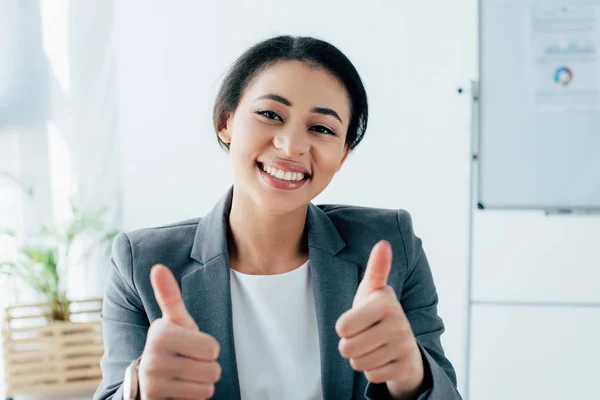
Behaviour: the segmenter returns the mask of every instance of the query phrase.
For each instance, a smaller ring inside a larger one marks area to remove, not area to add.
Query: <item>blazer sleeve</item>
[[[400,210],[397,215],[398,223],[405,252],[406,262],[409,268],[404,281],[400,298],[401,304],[408,318],[422,354],[428,383],[428,389],[417,400],[457,400],[461,399],[456,387],[456,376],[453,366],[445,356],[441,343],[440,338],[445,329],[443,322],[437,312],[438,297],[430,267],[422,247],[422,241],[414,234],[411,216],[405,211]],[[365,395],[367,399],[376,400],[391,399],[385,383],[380,385],[368,385]]]
[[[101,316],[104,341],[104,352],[101,362],[103,379],[94,396],[94,400],[122,400],[122,387],[125,371],[130,363],[141,355],[144,348],[148,329],[150,325],[141,300],[134,285],[133,276],[134,259],[130,241],[126,233],[120,233],[113,242],[109,279],[103,302],[103,310]]]

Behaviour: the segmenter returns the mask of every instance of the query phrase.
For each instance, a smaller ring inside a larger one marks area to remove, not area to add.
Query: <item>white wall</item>
[[[469,178],[469,132],[470,104],[467,96],[457,97],[455,89],[477,78],[477,1],[365,2],[330,1],[276,2],[270,1],[166,2],[137,0],[117,3],[118,85],[123,194],[123,220],[126,230],[204,215],[232,182],[227,157],[217,146],[211,124],[211,109],[217,87],[229,64],[252,43],[275,34],[317,35],[339,46],[356,65],[365,82],[370,97],[371,119],[365,140],[318,202],[335,202],[408,209],[413,215],[418,234],[423,238],[440,295],[440,312],[448,328],[442,342],[458,373],[460,391],[466,395],[467,274]],[[469,390],[473,400],[585,397],[600,372],[596,360],[600,359],[598,306],[600,302],[600,260],[597,252],[600,219],[592,217],[548,217],[536,212],[485,212],[476,213],[474,221],[473,305]]]
[[[476,213],[474,230],[473,307],[470,388],[471,398],[490,400],[538,398],[542,399],[587,398],[598,395],[597,378],[600,374],[600,366],[597,361],[600,357],[600,256],[597,249],[600,239],[600,216],[546,216],[540,212],[511,212],[487,211]]]
[[[278,33],[311,34],[330,40],[348,54],[363,75],[371,100],[371,121],[366,139],[328,190],[317,200],[409,209],[413,213],[418,233],[424,238],[441,297],[440,311],[448,327],[443,343],[459,374],[459,385],[464,393],[467,229],[469,104],[454,95],[454,88],[476,77],[476,2],[391,2],[353,6],[341,1],[276,7],[267,2],[251,5],[240,2],[206,5],[181,2],[178,8],[159,4],[121,3],[117,11],[119,35],[121,121],[124,173],[124,222],[129,229],[204,214],[231,182],[226,156],[217,149],[212,132],[210,112],[217,85],[228,64],[247,46],[269,35]],[[473,292],[474,308],[472,338],[471,393],[473,399],[520,398],[535,394],[551,378],[556,389],[541,396],[559,398],[577,383],[582,394],[587,393],[585,375],[572,373],[575,362],[585,365],[598,348],[583,345],[593,341],[599,323],[594,305],[600,303],[600,262],[596,250],[600,224],[594,217],[546,217],[538,213],[487,212],[475,214]],[[550,352],[545,346],[563,343],[569,337],[569,345]],[[591,363],[586,371],[590,378],[600,371]],[[571,335],[565,323],[582,334]]]
[[[476,70],[476,9],[473,1],[437,2],[385,2],[311,1],[279,3],[270,1],[168,2],[138,0],[116,3],[118,66],[119,129],[122,149],[123,222],[126,229],[156,225],[205,214],[232,183],[227,155],[217,146],[211,123],[212,106],[217,87],[227,68],[242,51],[259,40],[275,34],[316,35],[333,43],[348,55],[362,75],[369,95],[371,116],[366,138],[332,184],[316,201],[407,209],[412,213],[417,233],[423,238],[441,299],[440,312],[447,326],[443,341],[448,356],[455,365],[462,386],[465,348],[466,281],[469,149],[469,102],[456,95],[456,88],[474,77]]]
[[[442,341],[458,372],[460,392],[466,393],[466,343],[469,153],[469,99],[455,96],[455,89],[476,77],[477,1],[361,2],[307,0],[303,2],[224,1],[219,4],[193,1],[167,2],[134,0],[117,3],[115,12],[118,55],[119,140],[121,145],[123,220],[126,230],[204,215],[232,182],[227,157],[217,146],[211,126],[211,110],[216,88],[228,65],[248,46],[270,35],[282,33],[316,35],[337,44],[352,59],[363,76],[370,97],[371,120],[365,140],[327,191],[316,200],[408,209],[413,215],[418,234],[423,238],[440,294],[440,312],[448,327]],[[547,399],[590,397],[599,373],[600,301],[600,259],[596,245],[600,236],[599,217],[546,217],[538,213],[486,211],[475,215],[470,397],[477,400],[542,398]],[[99,156],[92,150],[99,142],[111,125],[109,121],[101,126],[75,124],[87,133],[77,139],[77,148],[82,147],[75,164],[84,165],[87,157]],[[85,20],[98,10],[72,9]],[[85,102],[78,101],[82,111],[97,115]],[[83,46],[90,41],[73,41],[72,46]],[[85,90],[79,87],[80,99],[85,100]],[[35,157],[40,164],[47,158]]]

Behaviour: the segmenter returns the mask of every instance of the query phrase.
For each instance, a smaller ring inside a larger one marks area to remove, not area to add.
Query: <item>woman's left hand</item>
[[[391,267],[392,253],[390,243],[381,240],[372,250],[367,267],[354,299],[353,307],[342,315],[336,323],[336,330],[341,339],[339,343],[339,351],[343,357],[349,359],[353,370],[363,371],[368,381],[374,383],[386,383],[389,391],[394,399],[415,399],[421,394],[425,377],[423,359],[409,322],[393,289],[386,284]]]

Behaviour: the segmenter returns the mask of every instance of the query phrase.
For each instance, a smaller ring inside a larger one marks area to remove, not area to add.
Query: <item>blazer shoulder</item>
[[[140,229],[126,232],[126,234],[132,244],[138,245],[136,244],[158,241],[158,242],[171,241],[175,241],[183,236],[187,238],[190,232],[194,232],[197,228],[200,218],[193,218],[165,225]],[[160,243],[152,243],[156,245]]]
[[[399,231],[412,230],[412,218],[409,212],[403,209],[391,209],[366,207],[350,205],[325,204],[318,206],[332,221],[336,226],[340,225],[351,230],[369,228],[376,231]]]
[[[353,251],[359,259],[367,259],[373,246],[380,240],[386,240],[390,242],[394,250],[394,255],[406,259],[407,241],[412,235],[412,218],[407,210],[363,207],[359,206],[326,204],[317,206],[323,210],[335,226],[338,232],[346,244],[348,249]]]
[[[195,218],[166,225],[118,233],[113,242],[112,253],[117,265],[119,266],[128,265],[137,270],[142,269],[149,269],[154,263],[163,262],[163,263],[172,262],[173,257],[184,254],[188,258],[194,242],[195,234],[200,218]]]

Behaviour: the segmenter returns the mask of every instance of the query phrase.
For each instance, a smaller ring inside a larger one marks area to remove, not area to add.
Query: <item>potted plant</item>
[[[91,252],[100,250],[107,256],[112,240],[118,232],[105,221],[108,207],[86,212],[73,198],[70,202],[71,216],[68,221],[43,227],[34,235],[18,235],[14,229],[0,227],[0,235],[7,235],[13,238],[18,250],[16,257],[10,260],[0,260],[0,274],[10,278],[13,294],[18,295],[18,288],[27,288],[36,295],[39,303],[10,305],[6,308],[3,329],[7,391],[8,395],[68,394],[74,391],[90,390],[96,387],[100,379],[99,361],[103,351],[101,325],[97,318],[101,308],[101,299],[90,299],[72,302],[67,296],[67,279],[69,269],[75,261],[72,255],[74,249],[78,250],[78,260],[85,259]],[[0,173],[15,182],[29,198],[33,198],[33,189],[12,176]],[[87,323],[75,317],[88,316]]]

